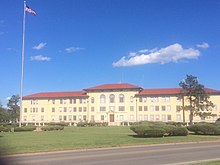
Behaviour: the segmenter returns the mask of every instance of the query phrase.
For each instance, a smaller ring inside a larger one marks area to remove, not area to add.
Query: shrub
[[[218,131],[218,127],[215,125],[207,123],[197,123],[199,124],[192,125],[187,127],[188,130],[194,132],[195,134],[208,135],[213,135],[217,133]]]
[[[33,131],[37,128],[36,127],[30,126],[27,126],[23,127],[16,127],[14,128],[14,132],[18,132],[27,131]]]
[[[184,127],[175,127],[172,131],[172,135],[175,136],[187,136],[188,134],[188,130]]]
[[[56,125],[63,126],[68,126],[69,124],[70,123],[61,122],[57,123],[55,122],[51,122],[49,123],[48,124],[48,125],[53,126],[58,126]]]
[[[81,121],[77,123],[77,126],[80,127],[84,127],[88,126],[88,123],[86,122]]]
[[[133,125],[129,128],[139,136],[144,136],[146,134],[147,126],[143,124],[138,124],[140,125]]]
[[[45,126],[41,128],[41,130],[46,131],[60,130],[63,130],[64,128],[64,126],[56,125],[52,125],[54,126]]]
[[[145,134],[149,137],[163,137],[166,132],[163,128],[160,128],[156,126],[152,126],[148,127],[145,131]]]
[[[0,132],[9,132],[10,130],[10,129],[6,127],[0,126]]]

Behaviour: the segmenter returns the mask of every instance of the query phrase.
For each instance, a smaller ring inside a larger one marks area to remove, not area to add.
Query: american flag
[[[30,13],[35,16],[36,16],[36,12],[32,9],[26,5],[25,10],[25,11]]]

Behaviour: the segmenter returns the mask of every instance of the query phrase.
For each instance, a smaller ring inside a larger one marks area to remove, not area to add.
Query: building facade
[[[83,91],[63,92],[45,92],[24,96],[22,102],[22,123],[26,123],[43,124],[53,122],[64,122],[72,124],[82,121],[95,122],[106,122],[110,125],[120,125],[126,122],[149,121],[160,121],[167,122],[171,121],[178,122],[189,122],[189,113],[187,112],[179,111],[179,110],[183,103],[183,99],[179,99],[180,88],[143,89],[143,88],[130,84],[121,83],[119,84],[106,84],[84,89]],[[202,121],[213,122],[218,118],[220,118],[220,91],[206,88],[206,92],[210,94],[210,99],[214,104],[212,111],[213,117],[202,118],[195,116],[193,121],[198,122]],[[186,105],[188,103],[184,100]]]

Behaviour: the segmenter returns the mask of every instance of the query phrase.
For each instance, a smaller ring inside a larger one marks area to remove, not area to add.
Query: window
[[[170,121],[171,121],[172,117],[171,119],[171,115],[167,115],[167,120]]]
[[[77,112],[77,108],[75,106],[73,109],[73,112]]]
[[[70,122],[72,119],[72,115],[69,115],[68,117]]]
[[[104,115],[101,115],[101,120],[104,121]]]
[[[145,97],[143,97],[143,102],[147,102],[147,98]]]
[[[45,116],[41,115],[41,121],[44,121],[44,117]]]
[[[63,99],[63,104],[66,104],[66,99]]]
[[[24,118],[24,121],[27,121],[27,116],[22,117]]]
[[[83,120],[86,121],[86,115],[83,115]]]
[[[170,97],[166,97],[166,102],[170,102]]]
[[[181,106],[180,105],[176,105],[176,111],[180,111],[181,110]]]
[[[84,105],[85,104],[86,104],[87,99],[82,99]]]
[[[53,99],[52,102],[52,104],[55,104],[55,99]]]
[[[69,99],[69,103],[72,104],[73,102],[73,100],[71,99]]]
[[[76,121],[77,120],[77,116],[75,115],[73,115],[73,120]]]
[[[42,106],[41,110],[42,114],[44,112],[44,108]]]
[[[53,114],[51,117],[52,121],[54,121],[55,120],[55,116]]]
[[[154,101],[157,102],[159,101],[158,97],[154,97]]]
[[[130,115],[130,121],[134,121],[134,115]]]
[[[181,116],[182,115],[178,114],[176,116],[176,121],[181,121]]]
[[[66,121],[67,120],[67,116],[63,116],[63,120]]]
[[[166,111],[166,106],[163,105],[162,107],[162,111]]]
[[[134,101],[134,97],[132,95],[130,98],[130,102],[133,102]]]
[[[38,108],[36,108],[36,112],[38,112]]]
[[[154,121],[154,115],[150,115],[150,120],[153,121]]]
[[[79,101],[80,104],[82,104],[82,98],[80,98]]]
[[[94,122],[95,120],[95,116],[93,115],[91,115],[91,121]]]
[[[148,115],[144,115],[144,120],[147,121],[148,121]]]
[[[110,103],[114,103],[115,101],[115,95],[111,94],[109,97],[109,101]]]
[[[63,99],[60,99],[60,104],[63,104]]]
[[[27,108],[24,108],[24,113],[27,113]]]
[[[73,108],[71,107],[69,107],[69,112],[72,112]]]
[[[166,121],[166,116],[167,115],[163,114],[162,114],[161,118],[162,116],[162,121]]]
[[[53,106],[52,108],[52,112],[55,112],[55,108]]]
[[[91,103],[94,103],[94,97],[91,98]]]
[[[115,107],[114,106],[110,106],[109,109],[111,111],[115,111]]]
[[[130,111],[134,111],[134,106],[130,106]]]
[[[155,116],[155,120],[158,121],[159,121],[160,118],[158,114],[156,115]]]
[[[87,110],[87,108],[85,107],[83,107],[83,112],[86,112]]]
[[[212,111],[217,111],[217,105],[213,105],[215,106],[212,108]]]
[[[153,102],[154,102],[154,97],[150,97],[150,101]]]
[[[119,96],[119,103],[123,103],[124,101],[124,96],[125,95],[121,94]]]
[[[93,107],[91,107],[91,112],[94,112],[95,110],[95,108]]]
[[[67,107],[64,107],[64,112],[67,112]]]
[[[139,111],[142,111],[142,106],[139,106]]]
[[[155,111],[159,111],[159,106],[155,106]]]
[[[150,105],[150,111],[154,111],[154,106],[152,105]]]
[[[82,107],[79,107],[79,112],[82,112]]]
[[[80,114],[78,117],[78,120],[82,121],[80,120],[82,120],[82,116]]]
[[[102,112],[106,111],[106,107],[102,106],[101,108],[100,106],[100,112]]]
[[[119,106],[119,111],[125,111],[125,107],[123,106]]]
[[[139,121],[142,121],[142,115],[139,115],[138,118]]]
[[[142,102],[142,97],[139,97],[139,102]]]
[[[148,106],[144,106],[144,111],[148,111]]]
[[[62,115],[59,115],[59,119],[61,122],[62,118]]]
[[[73,103],[76,104],[76,99],[73,99]]]
[[[107,101],[105,100],[106,98],[104,94],[103,94],[101,95],[100,96],[100,103],[103,104]]]
[[[120,115],[119,117],[120,121],[124,121],[124,115]]]
[[[171,106],[169,104],[167,107],[167,111],[171,111]]]

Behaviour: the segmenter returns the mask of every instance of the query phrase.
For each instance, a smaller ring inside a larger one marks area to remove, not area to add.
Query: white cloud
[[[43,49],[46,45],[48,43],[45,43],[41,42],[41,43],[33,47],[33,49],[38,50],[39,50]]]
[[[209,44],[205,42],[204,42],[200,44],[197,44],[198,49],[199,48],[203,48],[205,49],[209,48]]]
[[[31,56],[31,61],[50,61],[51,59],[52,58],[45,56],[39,55],[37,56]]]
[[[71,53],[82,50],[85,48],[75,47],[69,47],[64,49],[66,53]]]
[[[200,51],[196,49],[191,48],[185,49],[180,44],[176,43],[160,49],[153,49],[149,51],[147,52],[149,53],[140,53],[144,51],[138,51],[135,56],[122,57],[119,61],[113,63],[112,65],[115,67],[133,66],[140,65],[148,64],[152,63],[156,63],[163,64],[173,62],[179,62],[186,59],[197,59],[200,55]]]

